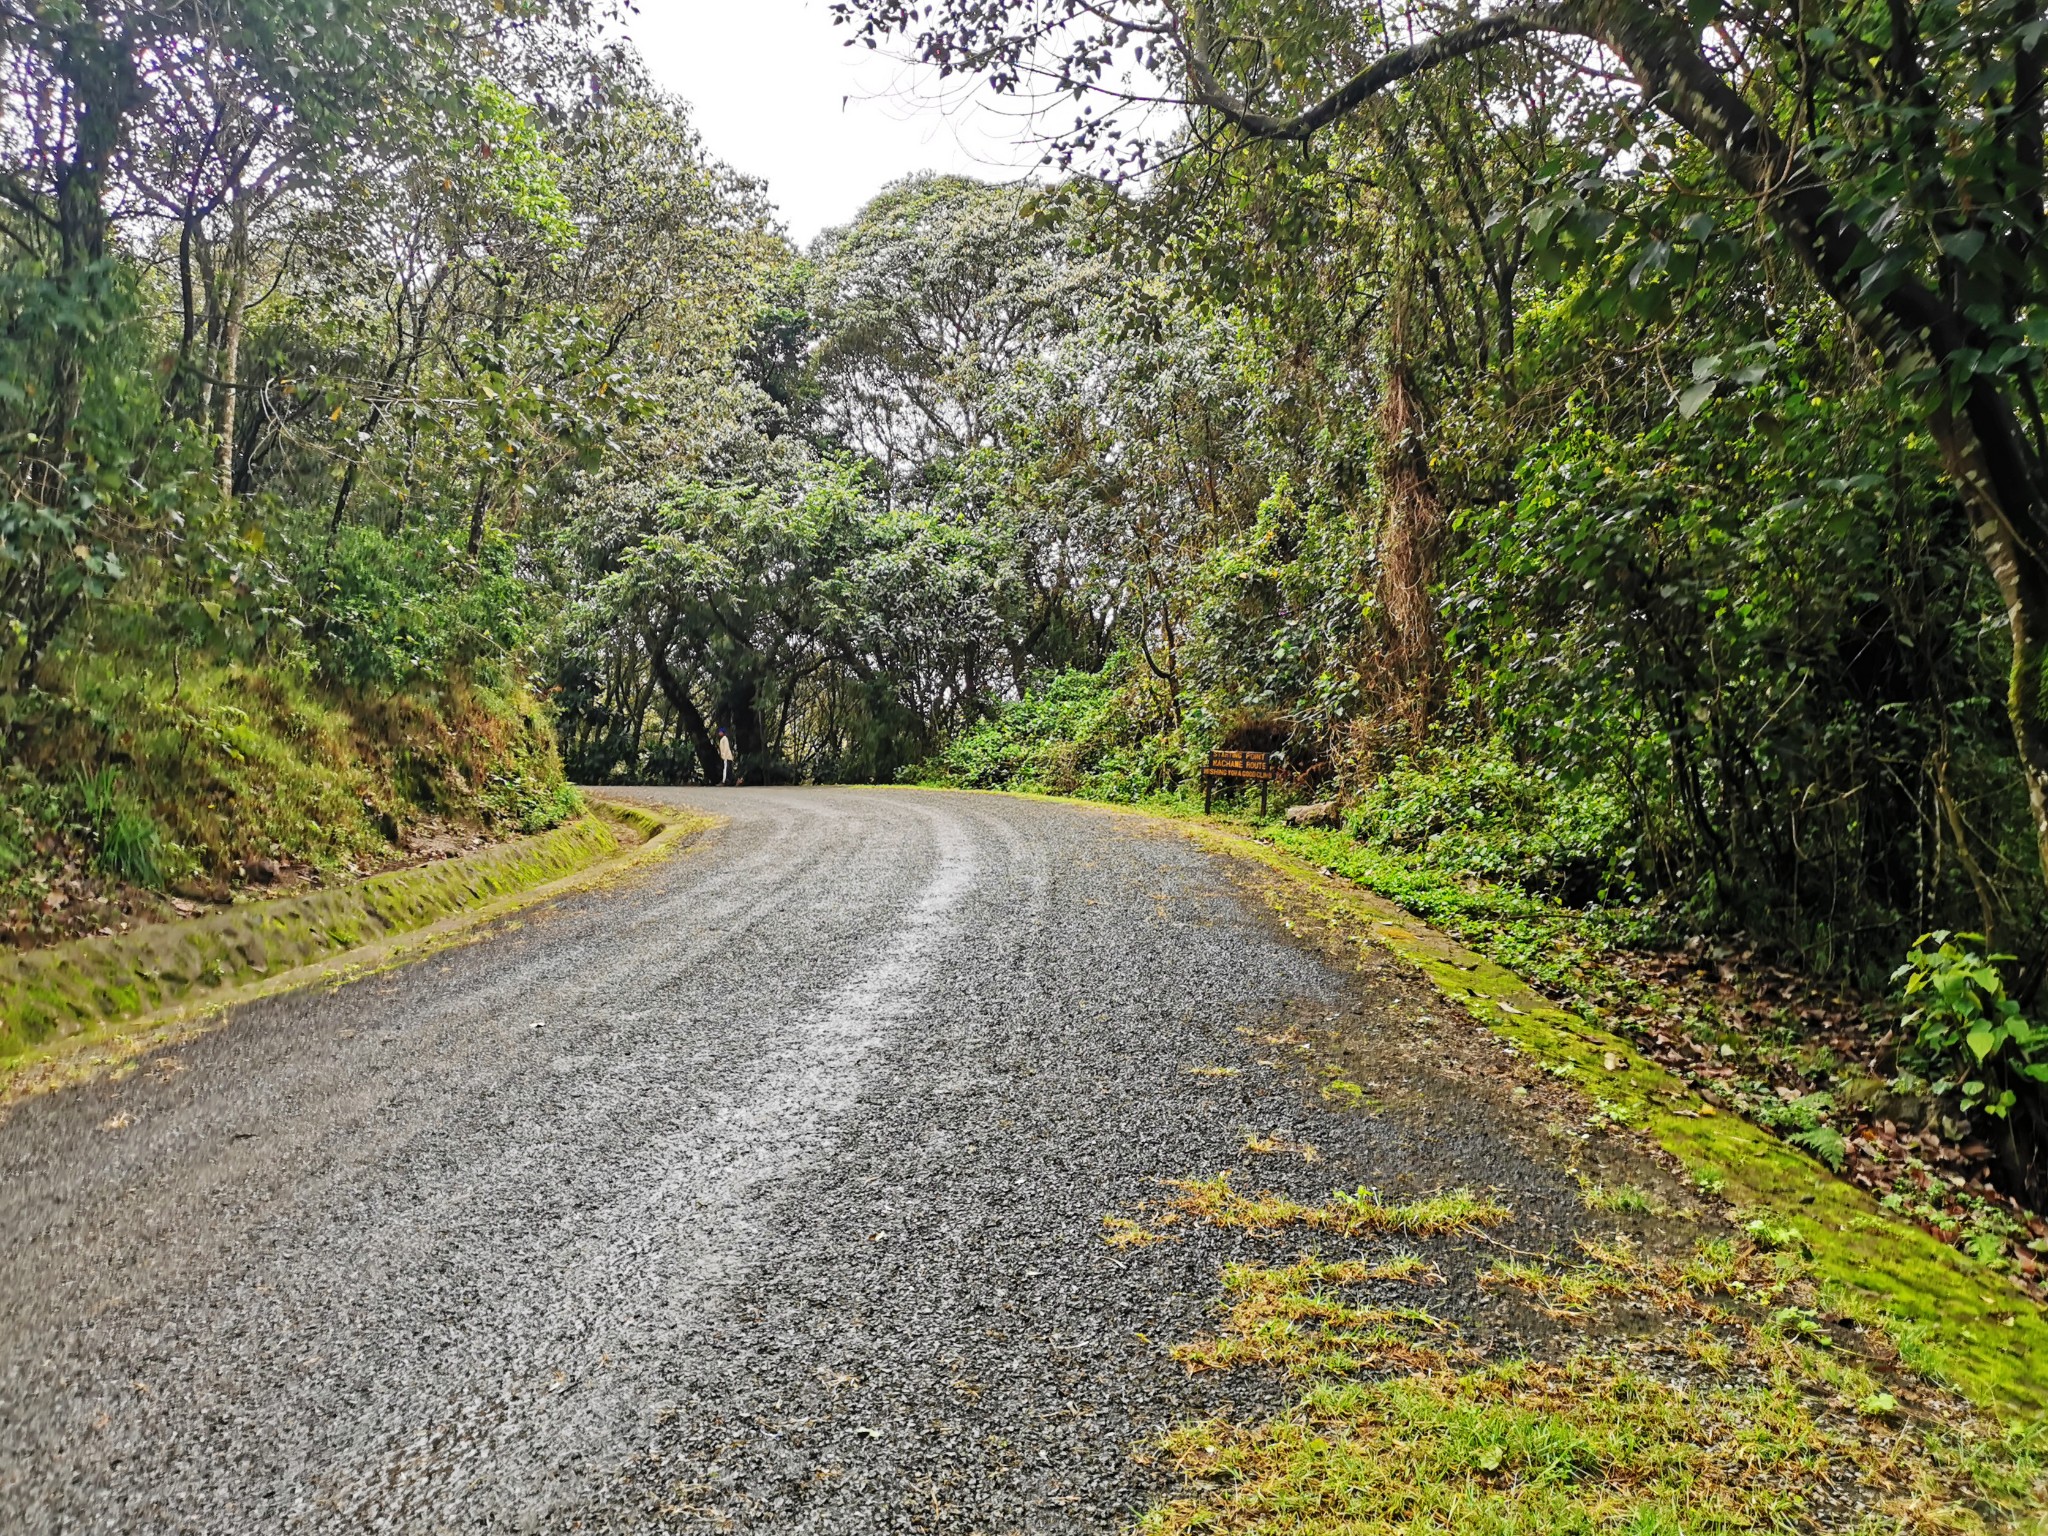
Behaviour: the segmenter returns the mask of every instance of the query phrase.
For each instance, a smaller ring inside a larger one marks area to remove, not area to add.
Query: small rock
[[[1337,827],[1340,822],[1339,808],[1336,801],[1323,801],[1288,807],[1283,813],[1283,822],[1290,826],[1323,827]]]

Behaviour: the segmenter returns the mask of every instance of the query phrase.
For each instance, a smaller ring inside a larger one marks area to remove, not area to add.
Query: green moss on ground
[[[2004,1418],[2048,1424],[2048,1315],[1996,1273],[1881,1209],[1875,1201],[1747,1120],[1716,1110],[1679,1078],[1640,1054],[1628,1041],[1545,999],[1519,976],[1417,920],[1394,903],[1323,874],[1354,846],[1340,834],[1287,833],[1288,850],[1206,825],[1194,833],[1211,847],[1256,861],[1299,884],[1328,923],[1347,939],[1378,944],[1409,963],[1491,1029],[1579,1087],[1603,1116],[1646,1133],[1680,1161],[1704,1188],[1716,1189],[1771,1242],[1801,1250],[1820,1280],[1869,1297],[1894,1320],[1909,1364]]]
[[[1820,1528],[1868,1533],[1973,1533],[2030,1529],[2046,1484],[2038,1433],[2003,1431],[1920,1391],[1882,1331],[1843,1317],[1802,1259],[1747,1243],[1704,1240],[1687,1261],[1648,1262],[1618,1243],[1564,1267],[1504,1263],[1477,1277],[1481,1285],[1519,1290],[1575,1325],[1548,1358],[1496,1358],[1419,1303],[1446,1277],[1417,1255],[1302,1258],[1283,1267],[1239,1262],[1224,1267],[1221,1325],[1216,1335],[1175,1345],[1172,1355],[1192,1372],[1271,1370],[1292,1384],[1279,1409],[1220,1414],[1176,1427],[1159,1445],[1184,1486],[1148,1511],[1138,1529],[1152,1534],[1241,1532],[1241,1536],[1419,1536],[1423,1533],[1682,1533]],[[1295,1205],[1293,1223],[1329,1234],[1341,1224],[1342,1208]],[[1648,1314],[1664,1323],[1650,1334],[1615,1322]]]

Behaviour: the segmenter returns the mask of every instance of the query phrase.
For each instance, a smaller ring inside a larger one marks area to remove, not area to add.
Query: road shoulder
[[[22,1098],[93,1079],[155,1049],[192,1038],[217,1024],[237,1005],[315,985],[337,985],[479,936],[488,925],[534,905],[621,878],[673,852],[717,823],[718,817],[593,794],[593,813],[521,842],[300,897],[256,903],[189,921],[153,925],[126,935],[77,941],[0,960],[0,1112]]]

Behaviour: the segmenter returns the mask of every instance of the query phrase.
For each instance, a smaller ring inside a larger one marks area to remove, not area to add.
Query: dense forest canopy
[[[46,929],[58,872],[83,860],[146,887],[224,879],[265,853],[353,861],[432,811],[544,826],[584,783],[713,778],[723,730],[748,781],[947,778],[1137,798],[1174,791],[1221,744],[1281,752],[1302,794],[1342,793],[1377,838],[1458,849],[1472,871],[1568,901],[1646,905],[1673,932],[1739,932],[1819,970],[1880,979],[1927,929],[1975,930],[2013,1002],[1956,1060],[1971,1103],[2038,1102],[2048,1049],[2026,1032],[2048,971],[2048,417],[2044,417],[2043,77],[2048,21],[2030,0],[1803,0],[1799,6],[1592,0],[1504,8],[1087,0],[841,0],[850,40],[896,47],[1039,106],[1054,175],[1029,188],[913,176],[801,251],[776,226],[769,190],[734,173],[581,5],[543,0],[272,0],[160,7],[145,0],[0,0],[0,431],[7,479],[0,507],[0,875]]]
[[[848,0],[836,9],[867,40],[905,41],[943,72],[981,74],[997,91],[1080,108],[1051,122],[1051,159],[1120,176],[1154,172],[1136,217],[1204,277],[1203,290],[1260,313],[1306,347],[1326,348],[1332,332],[1377,342],[1369,385],[1388,430],[1379,463],[1386,660],[1408,713],[1426,720],[1448,656],[1422,630],[1449,613],[1423,597],[1464,507],[1469,527],[1538,474],[1606,456],[1601,417],[1621,407],[1623,435],[1654,458],[1637,469],[1653,526],[1613,532],[1617,494],[1567,533],[1553,515],[1514,521],[1555,541],[1531,572],[1559,577],[1584,564],[1588,594],[1635,554],[1629,622],[1609,663],[1665,633],[1665,677],[1631,656],[1646,710],[1663,709],[1675,806],[1720,883],[1746,884],[1748,857],[1799,866],[1793,827],[1767,810],[1786,760],[1670,711],[1702,649],[1754,610],[1680,616],[1653,611],[1683,590],[1664,567],[1693,476],[1665,473],[1664,451],[1724,459],[1734,415],[1763,426],[1773,456],[1817,447],[1833,380],[1871,398],[1892,462],[1834,448],[1791,475],[1768,510],[1794,544],[1829,517],[1814,497],[1869,498],[1920,480],[1918,499],[1952,503],[1925,550],[1881,549],[1884,509],[1846,506],[1835,515],[1896,576],[1973,558],[1991,581],[2008,655],[2001,680],[1943,680],[1909,702],[1930,728],[1946,705],[1991,691],[2003,705],[2036,865],[2048,875],[2048,435],[2040,409],[2043,18],[2024,1],[1807,7],[1596,0],[1500,8],[1120,3]],[[2012,914],[1992,875],[2017,850],[1965,807],[1944,777],[1955,747],[1947,731],[1898,821],[1939,803],[1956,864],[1974,873],[1985,925]],[[1445,460],[1443,427],[1473,408],[1489,409],[1593,428],[1593,437],[1535,452],[1500,417],[1454,473],[1416,461],[1406,442]],[[1819,688],[1785,655],[1775,668],[1820,708],[1869,689],[1847,675]],[[1854,659],[1869,674],[1881,648],[1927,649],[1872,613]],[[1887,796],[1860,767],[1833,800],[1861,825]],[[1546,346],[1574,333],[1611,356],[1594,371]],[[1476,461],[1490,476],[1458,486]]]

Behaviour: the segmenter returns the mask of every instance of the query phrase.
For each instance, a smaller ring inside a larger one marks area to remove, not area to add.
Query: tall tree
[[[2006,705],[2044,877],[2048,877],[2048,420],[2037,407],[2043,351],[2034,313],[2048,295],[2048,249],[2044,249],[2044,63],[2048,63],[2048,21],[2035,0],[1809,5],[1703,3],[1680,10],[1646,0],[1565,0],[1479,14],[1432,10],[1411,20],[1314,0],[1284,6],[1079,0],[1023,5],[1003,0],[843,0],[835,9],[872,38],[903,36],[943,72],[980,71],[1000,90],[1103,97],[1134,106],[1159,94],[1128,84],[1132,67],[1177,83],[1195,143],[1220,148],[1247,141],[1309,142],[1334,123],[1398,97],[1402,82],[1488,50],[1545,40],[1583,49],[1590,92],[1607,91],[1599,60],[1610,57],[1632,78],[1646,122],[1661,119],[1688,133],[1761,216],[1761,239],[1797,262],[1857,329],[1904,390],[1918,397],[2004,605],[2011,649]],[[1059,153],[1143,165],[1190,142],[1149,140],[1127,113],[1090,111],[1060,140]],[[1648,169],[1669,158],[1652,129],[1583,142],[1588,157]],[[1566,195],[1533,213],[1559,236],[1595,237]]]

